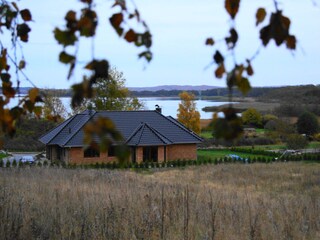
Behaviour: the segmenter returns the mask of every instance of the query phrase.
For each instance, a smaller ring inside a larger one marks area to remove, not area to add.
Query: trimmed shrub
[[[18,166],[19,168],[23,167],[23,163],[20,161],[18,161]]]
[[[60,162],[56,165],[60,167],[61,165],[62,168],[66,168],[67,166],[67,164],[63,161],[61,162]]]
[[[287,138],[287,147],[290,149],[301,149],[307,146],[308,142],[306,138],[304,136],[297,134],[290,134]]]
[[[14,159],[12,163],[12,167],[16,167],[17,165],[17,163],[15,159]]]

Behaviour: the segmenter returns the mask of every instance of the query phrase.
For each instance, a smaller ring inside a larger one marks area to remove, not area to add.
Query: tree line
[[[255,87],[249,92],[245,95],[247,97],[256,98],[256,100],[264,102],[276,101],[284,103],[294,103],[313,104],[317,104],[320,100],[320,85],[301,85],[299,86],[271,87]],[[183,91],[179,90],[165,90],[151,91],[147,90],[139,91],[132,91],[128,88],[129,93],[133,96],[138,97],[179,97],[179,94]],[[196,96],[196,98],[203,97],[226,97],[230,94],[227,88],[214,88],[216,89],[201,90],[203,91],[188,90],[188,92]],[[72,97],[72,89],[41,89],[42,91],[44,90],[48,92],[52,95],[59,97]],[[241,92],[235,89],[232,95],[236,97],[241,97],[243,96]]]

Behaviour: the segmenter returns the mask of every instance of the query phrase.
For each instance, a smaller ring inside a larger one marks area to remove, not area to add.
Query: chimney
[[[155,105],[155,110],[160,113],[162,113],[162,110],[158,104]]]

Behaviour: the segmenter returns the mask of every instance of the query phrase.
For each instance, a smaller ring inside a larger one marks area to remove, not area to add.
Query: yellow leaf
[[[39,93],[39,89],[37,88],[33,88],[29,90],[29,98],[32,103],[35,103],[35,101]]]
[[[238,83],[236,83],[239,89],[242,93],[243,94],[245,95],[246,94],[251,90],[251,86],[249,80],[247,78],[243,78],[239,81],[236,82]]]

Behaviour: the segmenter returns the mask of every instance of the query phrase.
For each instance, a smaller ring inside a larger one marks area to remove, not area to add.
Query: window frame
[[[83,153],[83,157],[86,158],[99,158],[100,156],[100,151],[90,147],[86,149],[84,149]]]

